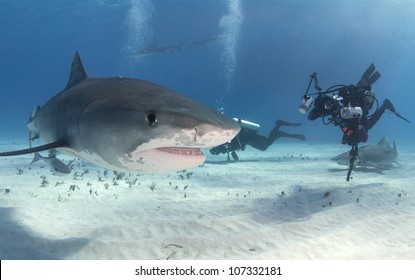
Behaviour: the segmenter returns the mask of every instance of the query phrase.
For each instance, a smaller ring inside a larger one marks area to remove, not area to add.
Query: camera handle
[[[355,161],[357,160],[358,152],[358,144],[356,143],[354,143],[349,153],[350,157],[349,167],[346,179],[346,181],[349,181],[351,177],[352,170],[354,166]]]
[[[314,88],[320,92],[321,92],[322,89],[318,86],[317,72],[316,74],[316,72],[311,75],[310,76],[310,80],[306,91],[304,95],[304,98],[308,99],[309,95],[308,94],[310,87],[313,81],[314,81]]]

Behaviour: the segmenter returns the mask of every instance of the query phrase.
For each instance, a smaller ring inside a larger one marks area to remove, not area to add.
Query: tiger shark
[[[122,171],[130,171],[143,174],[167,173],[195,167],[204,162],[206,157],[201,148],[209,148],[228,142],[236,136],[240,129],[236,122],[215,110],[186,97],[161,85],[138,79],[117,77],[109,78],[97,78],[87,77],[78,52],[76,52],[72,62],[69,80],[64,90],[57,94],[41,107],[37,106],[31,115],[27,125],[29,130],[29,142],[40,137],[46,144],[21,150],[0,153],[0,156],[11,156],[38,152],[52,149],[81,158],[101,167]]]
[[[169,53],[174,52],[179,50],[180,46],[181,45],[175,46],[174,45],[160,46],[156,43],[158,42],[153,42],[152,44],[145,48],[141,49],[135,53],[137,54],[135,55],[148,55],[165,53]]]
[[[378,169],[387,169],[391,168],[396,159],[398,155],[395,143],[393,143],[393,147],[391,147],[386,137],[383,137],[377,144],[373,145],[367,145],[359,148],[357,159],[358,159],[355,164],[357,166],[369,166],[374,167]],[[350,157],[348,151],[330,159],[335,162],[341,165],[350,165]]]

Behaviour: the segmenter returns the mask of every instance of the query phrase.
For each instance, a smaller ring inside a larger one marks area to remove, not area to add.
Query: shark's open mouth
[[[192,148],[174,147],[160,147],[162,148],[157,148],[157,150],[174,154],[184,155],[189,156],[199,156],[203,155],[203,153],[201,149],[197,148]]]

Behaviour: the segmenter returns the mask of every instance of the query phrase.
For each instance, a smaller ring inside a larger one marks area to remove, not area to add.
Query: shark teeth
[[[165,152],[176,154],[185,155],[195,156],[199,156],[203,155],[203,153],[201,149],[195,148],[187,148],[169,147],[161,147],[163,148],[158,148],[156,149]]]

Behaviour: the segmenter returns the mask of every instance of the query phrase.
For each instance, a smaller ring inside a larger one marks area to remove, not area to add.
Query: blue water
[[[414,122],[415,34],[415,2],[410,0],[354,1],[232,0],[83,0],[38,1],[32,0],[0,0],[0,95],[0,140],[26,139],[27,135],[26,122],[34,106],[41,105],[65,87],[68,78],[70,63],[75,51],[80,51],[87,73],[92,76],[128,76],[157,82],[222,111],[229,116],[237,116],[261,124],[261,134],[268,134],[277,118],[304,123],[296,132],[307,134],[307,141],[340,141],[341,133],[337,127],[323,125],[320,121],[310,122],[297,109],[300,97],[304,94],[311,73],[317,72],[321,88],[326,88],[335,84],[355,84],[370,63],[374,62],[382,77],[373,87],[380,102],[389,97],[399,112]],[[414,137],[414,126],[404,122],[387,112],[378,124],[370,132],[370,141],[376,142],[384,135],[397,142],[410,142]],[[131,55],[155,43],[159,46],[182,45],[187,46],[210,36],[220,36],[220,40],[204,46],[143,57]]]

